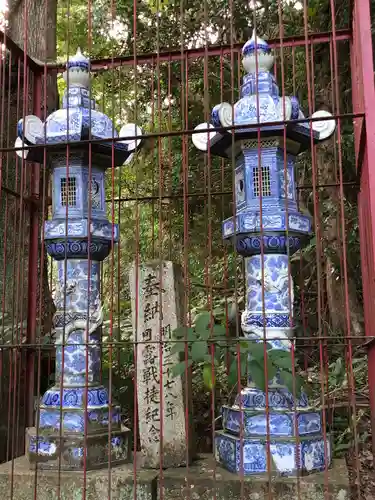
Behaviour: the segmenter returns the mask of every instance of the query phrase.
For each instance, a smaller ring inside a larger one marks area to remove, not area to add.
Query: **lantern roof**
[[[222,129],[234,127],[234,139],[235,155],[241,152],[240,142],[244,139],[257,138],[259,128],[263,137],[272,136],[283,136],[286,128],[286,137],[296,143],[298,152],[310,147],[311,141],[316,142],[323,141],[332,135],[335,130],[335,123],[331,114],[325,111],[319,111],[310,118],[322,118],[322,121],[313,121],[311,126],[302,111],[298,100],[295,96],[282,96],[273,73],[274,61],[274,56],[268,43],[262,38],[258,36],[254,30],[252,36],[244,45],[242,49],[242,63],[246,73],[243,78],[240,99],[232,104],[224,102],[218,104],[212,109],[210,122],[198,125],[192,139],[195,146],[202,151],[207,151],[209,147],[212,154],[224,157],[232,157],[233,137],[231,131]]]
[[[142,131],[136,124],[126,124],[118,132],[111,119],[105,114],[98,110],[90,90],[90,61],[78,48],[76,54],[68,59],[63,77],[67,85],[62,100],[62,108],[55,111],[43,122],[39,117],[32,115],[27,116],[19,121],[17,130],[18,136],[14,147],[41,146],[17,151],[18,155],[30,161],[43,162],[44,154],[44,146],[52,144],[57,145],[61,144],[61,148],[57,147],[47,151],[48,156],[65,153],[67,142],[73,150],[84,154],[89,152],[89,139],[96,141],[91,143],[91,151],[97,154],[96,159],[109,167],[112,162],[107,160],[114,154],[115,165],[120,165],[128,162],[133,153],[140,147],[142,140]],[[117,139],[113,143],[110,139]]]

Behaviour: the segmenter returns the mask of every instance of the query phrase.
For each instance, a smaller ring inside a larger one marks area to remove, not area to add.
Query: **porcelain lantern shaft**
[[[234,145],[236,158],[235,175],[235,194],[236,214],[223,222],[223,238],[234,242],[236,250],[244,259],[246,286],[246,307],[241,319],[242,332],[248,338],[263,342],[264,336],[273,349],[290,350],[293,333],[293,283],[289,262],[290,256],[305,245],[311,236],[311,218],[298,211],[296,194],[295,165],[297,155],[312,144],[327,138],[334,132],[335,126],[333,120],[314,122],[312,132],[308,122],[290,123],[289,120],[303,120],[304,116],[295,97],[280,97],[277,83],[271,71],[274,60],[268,44],[254,34],[243,48],[243,65],[246,71],[241,89],[241,99],[232,106],[226,102],[213,107],[211,124],[202,124],[196,127],[207,131],[193,134],[193,143],[203,152],[209,148],[211,154],[231,159]],[[257,388],[250,378],[247,385],[236,398],[234,405],[223,407],[223,430],[216,432],[215,449],[217,461],[230,471],[247,475],[269,472],[290,475],[321,470],[330,464],[331,450],[329,439],[325,442],[320,411],[310,407],[306,395],[302,392],[297,398],[285,387],[278,373],[268,384],[268,394]],[[233,133],[210,131],[214,127],[230,127],[236,125]],[[268,462],[273,463],[273,471],[268,470]],[[317,112],[323,117],[329,117],[323,112]],[[272,459],[267,459],[268,448]],[[257,138],[260,128],[260,144]]]
[[[116,166],[124,164],[139,146],[141,131],[134,125],[124,126],[120,131],[120,138],[129,137],[115,142],[101,140],[119,137],[112,121],[104,114],[98,111],[90,94],[89,60],[78,50],[76,55],[69,60],[64,77],[68,85],[63,97],[63,107],[50,115],[43,124],[36,116],[29,116],[19,122],[17,144],[38,145],[24,152],[26,160],[43,163],[45,145],[53,144],[57,147],[47,149],[47,159],[52,175],[52,219],[45,222],[44,240],[48,254],[57,262],[58,290],[54,299],[56,307],[54,326],[56,353],[56,381],[41,398],[37,414],[38,436],[35,428],[27,430],[27,453],[30,461],[42,468],[83,469],[97,468],[127,461],[130,456],[129,430],[123,427],[121,421],[121,409],[113,400],[108,390],[100,381],[101,355],[101,340],[103,317],[100,293],[101,287],[100,264],[110,254],[113,243],[118,242],[118,227],[107,219],[105,199],[105,170],[112,167],[113,157]],[[90,146],[80,141],[90,138],[96,141]],[[67,157],[67,141],[70,145]]]

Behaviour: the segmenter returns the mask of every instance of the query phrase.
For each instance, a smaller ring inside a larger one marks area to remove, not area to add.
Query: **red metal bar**
[[[198,132],[193,129],[188,128],[188,124],[184,129],[169,131],[162,131],[145,134],[141,137],[145,140],[160,137],[174,137],[182,135],[192,135]],[[118,137],[114,138],[91,139],[75,141],[75,146],[87,144],[117,142],[126,138],[123,137]],[[200,129],[199,133],[211,131],[216,131],[220,132],[240,129],[253,128],[253,126],[244,124],[242,125],[234,125],[227,127],[216,127],[208,129]],[[331,119],[351,120],[355,118],[363,117],[363,112],[357,113],[344,113],[340,115],[332,115]],[[317,121],[322,121],[322,117],[313,117],[309,117],[292,120],[288,120],[289,124],[303,123],[307,122],[311,124]],[[20,151],[26,149],[30,150],[38,147],[38,145],[27,145],[27,146],[0,148],[0,152],[11,152]],[[285,125],[287,121],[283,120],[281,121],[267,122],[262,124],[262,128]],[[48,150],[56,149],[58,145],[52,143],[45,146]],[[138,138],[135,136],[127,136],[126,139],[134,139]],[[61,144],[69,145],[69,143],[58,143]]]
[[[375,256],[374,252],[375,242],[375,173],[372,165],[375,160],[375,124],[373,118],[373,113],[375,106],[374,72],[370,6],[368,1],[360,0],[355,0],[353,7],[353,42],[351,46],[351,52],[353,88],[353,101],[354,109],[361,106],[365,114],[366,126],[365,130],[366,140],[364,147],[361,181],[361,190],[358,197],[358,207],[360,227],[361,255],[361,260],[363,287],[363,296],[365,320],[365,329],[366,335],[369,339],[368,348],[368,376],[373,449],[375,453],[375,345],[374,341],[375,333],[373,318],[375,311]],[[355,142],[357,157],[359,153],[358,146],[360,139],[360,129],[358,123],[354,123]]]
[[[138,407],[137,392],[135,389],[133,402],[134,407],[133,420],[134,424],[133,439],[133,489],[134,500],[137,500],[137,466],[138,462],[137,457],[139,429],[138,422]],[[134,112],[135,118],[135,122],[138,118],[137,95],[137,44],[138,40],[137,25],[137,0],[133,0],[133,52],[132,65],[134,73],[134,94],[135,108]],[[135,215],[135,239],[134,243],[135,259],[135,286],[137,291],[139,290],[139,274],[140,254],[139,250],[140,246],[140,232],[139,217],[140,209],[138,200],[136,200],[134,209]],[[134,374],[133,379],[135,388],[137,387],[138,349],[139,338],[143,334],[139,330],[138,318],[139,304],[139,297],[137,292],[135,296],[135,303],[134,338],[133,348],[134,356]],[[135,196],[138,196],[138,186],[136,183]],[[136,178],[139,170],[136,166]]]
[[[105,70],[122,65],[133,65],[135,59],[138,64],[153,62],[155,55],[151,53],[147,54],[139,54],[135,51],[133,55],[99,59],[91,61],[91,67],[92,71]],[[309,33],[307,43],[304,36],[299,36],[285,37],[283,41],[284,47],[293,47],[309,45],[329,42],[333,38],[330,32],[324,33]],[[159,54],[159,58],[160,62],[169,61],[178,61],[185,57],[190,58],[200,57],[204,54],[205,48],[184,49],[182,55],[180,50],[164,51]],[[234,43],[236,44],[219,45],[211,45],[207,47],[209,56],[220,56],[223,54],[229,54],[233,51],[238,52],[242,49],[243,43]],[[0,30],[0,37],[8,50],[16,57],[24,58],[23,50]],[[36,74],[44,71],[44,63],[26,55],[26,61],[29,68]],[[350,29],[341,29],[336,32],[336,41],[350,40],[351,34]],[[56,69],[60,71],[64,71],[66,67],[62,64],[46,63],[49,70]],[[278,39],[272,39],[267,42],[273,48],[277,48],[281,45]]]
[[[92,71],[107,70],[123,65],[134,65],[134,58],[138,64],[152,63],[155,57],[154,53],[142,54],[137,54],[136,51],[133,55],[116,57],[112,59],[98,59],[91,61],[91,67]],[[325,33],[309,33],[306,40],[305,35],[301,36],[285,37],[283,40],[283,47],[305,47],[307,45],[331,42],[332,35],[329,31]],[[158,58],[160,62],[179,61],[185,58],[189,59],[192,58],[203,57],[206,50],[205,47],[190,49],[184,49],[182,54],[181,50],[163,51],[158,54]],[[210,56],[220,56],[223,54],[229,54],[242,51],[243,42],[224,45],[209,45],[206,53]],[[336,31],[336,40],[341,41],[350,40],[351,36],[350,30],[344,29]],[[267,42],[273,49],[281,47],[279,39],[272,39]],[[65,69],[63,65],[48,64],[49,68],[57,69],[62,72]]]
[[[347,255],[347,245],[346,241],[344,196],[343,183],[342,149],[341,140],[342,123],[340,118],[337,123],[338,161],[338,176],[340,181],[339,194],[339,209],[338,217],[340,222],[339,226],[341,230],[339,231],[342,243],[340,253],[342,256],[342,263],[343,285],[345,297],[345,312],[346,326],[344,336],[350,336],[351,332],[351,324],[349,298]],[[359,455],[358,432],[356,421],[357,409],[356,409],[355,386],[353,371],[353,349],[351,340],[346,341],[346,364],[348,388],[350,404],[349,411],[349,417],[352,423],[352,431],[354,439],[355,461],[355,471],[357,478],[356,482],[358,495],[360,492],[359,483],[360,479],[359,462]],[[335,87],[334,86],[336,97],[335,102],[337,112],[340,113],[339,85],[338,56],[335,25],[335,3],[331,0],[331,8],[333,31],[333,63]]]
[[[39,211],[37,207],[31,205],[29,209],[30,215],[29,254],[28,298],[27,325],[27,332],[26,337],[29,344],[36,344],[36,325],[37,321],[36,314],[37,309],[38,269],[39,254],[38,249],[39,237]],[[35,353],[29,349],[27,359],[27,366],[26,368],[28,377],[27,392],[27,408],[26,425],[31,428],[34,423],[34,399],[35,377]],[[35,76],[33,91],[34,89],[34,114],[40,117],[41,105],[41,99],[42,79],[40,74]],[[36,162],[32,167],[32,195],[39,198],[40,174],[40,166]],[[39,277],[42,287],[42,280],[40,275]],[[43,273],[42,267],[39,273]]]

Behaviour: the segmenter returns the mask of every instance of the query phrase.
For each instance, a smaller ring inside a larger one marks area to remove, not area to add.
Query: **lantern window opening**
[[[76,177],[70,177],[68,178],[61,178],[61,206],[76,207],[77,203],[76,190]]]
[[[262,197],[266,197],[271,196],[271,184],[270,167],[266,166],[261,168],[262,174]],[[261,191],[260,187],[259,172],[259,167],[255,167],[253,170],[253,191],[254,197],[259,197]]]

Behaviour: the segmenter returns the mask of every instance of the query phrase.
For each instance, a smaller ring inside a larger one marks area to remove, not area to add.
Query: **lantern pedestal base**
[[[269,450],[271,457],[270,463],[271,471],[268,470],[267,458],[268,452],[268,443],[265,437],[250,438],[246,437],[241,438],[219,430],[215,437],[215,453],[217,462],[230,472],[247,475],[255,475],[264,474],[294,476],[305,475],[321,471],[330,466],[331,448],[330,438],[327,434],[326,439],[320,435],[304,437],[297,438],[293,437],[276,438],[271,436],[269,442]],[[327,458],[325,454],[325,442],[326,440]]]
[[[268,452],[271,456],[270,465],[272,474],[289,476],[305,474],[321,471],[330,466],[332,450],[331,441],[329,435],[323,435],[322,413],[310,407],[306,394],[302,393],[298,399],[294,399],[293,395],[283,386],[276,386],[271,384],[268,391],[268,402],[266,406],[266,395],[263,391],[251,386],[244,388],[237,397],[232,407],[223,406],[223,430],[216,433],[215,444],[215,450],[216,460],[230,472],[249,475],[268,473]]]
[[[109,463],[116,465],[128,462],[130,454],[130,431],[121,425],[121,408],[112,402],[109,392],[103,385],[98,384],[88,387],[61,387],[57,385],[50,387],[44,394],[40,401],[38,417],[38,437],[35,428],[26,429],[26,453],[29,458],[31,466],[38,462],[39,467],[44,469],[83,470],[85,464],[86,470],[108,467]],[[109,438],[109,428],[111,433]]]
[[[85,437],[82,433],[58,436],[58,434],[36,434],[36,428],[29,428],[26,432],[26,455],[32,469],[37,464],[39,469],[84,470],[97,469],[126,463],[130,461],[131,454],[130,437],[130,430],[122,426],[122,429],[113,431],[110,436],[108,432],[90,434]]]

